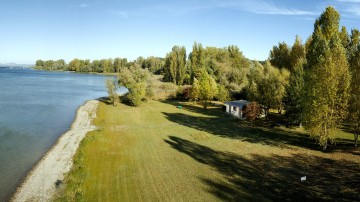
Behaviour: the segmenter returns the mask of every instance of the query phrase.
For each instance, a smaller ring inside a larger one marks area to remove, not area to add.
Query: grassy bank
[[[94,123],[99,129],[88,134],[83,141],[74,159],[75,166],[66,178],[65,184],[59,188],[58,200],[107,201],[178,201],[259,200],[263,201],[290,198],[309,200],[321,199],[326,200],[340,199],[344,201],[360,200],[359,191],[360,174],[358,170],[360,163],[360,151],[352,148],[350,140],[352,136],[347,133],[339,133],[341,140],[339,145],[330,149],[328,153],[318,152],[319,148],[305,133],[274,127],[257,127],[243,123],[224,114],[219,107],[214,106],[206,111],[186,103],[149,101],[138,108],[122,105],[115,107],[101,103],[98,108],[97,117]],[[299,179],[303,176],[307,176],[306,182]],[[183,105],[183,109],[175,108],[179,104]]]

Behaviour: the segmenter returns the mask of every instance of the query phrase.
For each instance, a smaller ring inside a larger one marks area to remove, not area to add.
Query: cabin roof
[[[241,108],[246,105],[250,103],[250,101],[242,100],[237,100],[235,101],[230,101],[223,103],[226,105],[234,106],[237,107]]]

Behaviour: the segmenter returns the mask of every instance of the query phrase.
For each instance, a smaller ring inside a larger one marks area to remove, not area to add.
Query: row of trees
[[[269,59],[272,65],[282,70],[290,70],[289,83],[286,87],[286,91],[283,101],[286,110],[286,114],[293,123],[304,123],[305,129],[310,132],[311,136],[315,137],[324,150],[327,148],[328,142],[335,142],[335,134],[339,127],[346,122],[350,123],[354,131],[356,147],[359,132],[360,114],[360,44],[359,39],[360,35],[358,30],[354,29],[348,34],[346,27],[339,28],[340,15],[334,8],[328,7],[320,17],[315,21],[313,34],[309,37],[304,46],[298,37],[291,48],[284,42],[274,47],[270,54]],[[279,80],[283,79],[280,75]]]
[[[45,61],[41,60],[37,60],[35,64],[35,69],[43,70],[58,71],[73,71],[77,72],[98,73],[119,73],[121,69],[127,67],[127,68],[135,64],[140,67],[144,69],[149,69],[150,72],[160,74],[164,63],[164,59],[151,56],[147,58],[140,57],[133,61],[129,61],[125,58],[121,58],[96,60],[90,61],[89,59],[83,60],[78,59],[74,59],[67,64],[64,60],[47,60]]]
[[[246,76],[252,65],[251,61],[244,57],[242,53],[238,47],[232,45],[225,48],[208,47],[204,48],[201,44],[195,42],[191,52],[187,59],[185,47],[174,46],[171,52],[168,53],[165,59],[164,70],[164,81],[174,82],[176,84],[180,85],[187,84],[192,85],[195,78],[198,79],[206,72],[213,78],[214,78],[217,84],[222,88],[226,87],[231,93],[235,94],[241,91],[246,85],[248,80]]]
[[[354,29],[348,34],[346,27],[339,28],[340,14],[332,7],[328,7],[320,17],[315,21],[313,33],[304,45],[298,36],[291,47],[283,42],[273,48],[270,52],[269,60],[261,63],[247,60],[235,45],[224,48],[217,48],[211,47],[203,48],[201,44],[195,43],[187,61],[185,61],[186,51],[184,47],[175,46],[165,59],[164,74],[164,80],[173,82],[177,84],[192,84],[191,97],[194,101],[201,100],[205,108],[211,99],[219,97],[221,88],[221,94],[229,93],[257,102],[265,106],[266,115],[270,108],[276,108],[281,112],[284,108],[289,121],[295,124],[304,124],[305,128],[314,136],[325,151],[329,142],[334,142],[336,132],[340,126],[346,122],[351,124],[354,131],[356,146],[360,127],[360,48],[359,31]]]

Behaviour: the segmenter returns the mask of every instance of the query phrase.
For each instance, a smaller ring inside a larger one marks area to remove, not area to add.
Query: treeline
[[[92,73],[117,73],[123,68],[128,68],[133,65],[136,65],[143,68],[143,69],[147,69],[151,72],[155,74],[160,74],[164,63],[164,59],[156,57],[149,57],[147,58],[139,57],[135,60],[129,62],[126,58],[122,58],[95,60],[92,61],[88,59],[84,60],[78,59],[74,59],[67,64],[63,59],[57,60],[47,60],[45,61],[41,60],[37,60],[34,68],[39,70],[60,71],[70,71]]]
[[[222,101],[233,99],[245,99],[256,102],[265,107],[266,114],[272,109],[277,109],[280,113],[285,109],[285,114],[290,123],[304,126],[325,150],[328,144],[335,142],[335,134],[339,127],[345,123],[350,124],[354,133],[356,146],[360,127],[360,32],[356,29],[352,29],[350,35],[345,27],[340,28],[340,14],[332,7],[328,7],[320,17],[315,21],[313,34],[303,44],[299,36],[291,46],[284,42],[280,43],[271,50],[268,60],[263,62],[253,61],[246,58],[237,46],[231,45],[225,48],[205,47],[195,42],[189,55],[184,46],[174,46],[170,52],[163,58],[150,57],[145,59],[141,57],[131,62],[121,58],[89,61],[76,59],[67,64],[62,60],[54,61],[36,61],[36,68],[50,70],[65,70],[81,72],[118,73],[120,84],[127,87],[129,91],[128,98],[132,104],[136,106],[153,94],[148,72],[163,75],[163,81],[170,82],[180,86],[178,94],[185,98],[195,101],[200,101],[206,109],[209,102],[215,99]]]
[[[201,44],[195,43],[190,54],[186,58],[186,51],[184,47],[175,46],[165,57],[164,72],[164,80],[173,82],[179,85],[192,84],[189,95],[189,99],[202,101],[205,108],[208,102],[214,99],[223,100],[222,95],[230,94],[231,99],[240,98],[258,102],[265,107],[266,115],[271,108],[276,109],[280,112],[285,109],[287,118],[290,123],[304,125],[306,130],[311,134],[325,151],[329,143],[335,143],[335,135],[340,127],[345,123],[350,124],[354,134],[355,145],[356,147],[360,130],[360,34],[358,29],[352,29],[350,35],[344,26],[340,28],[340,14],[332,7],[328,7],[314,23],[314,31],[304,44],[299,37],[296,37],[294,44],[290,46],[284,42],[280,43],[270,51],[269,59],[264,62],[251,61],[244,57],[238,47],[232,46],[225,48],[217,48],[211,47],[203,48]]]
[[[314,23],[314,31],[303,45],[299,37],[297,37],[292,47],[283,42],[273,47],[270,53],[269,62],[262,67],[252,69],[252,72],[265,72],[261,73],[250,74],[249,78],[253,78],[249,86],[249,97],[254,99],[270,107],[285,108],[288,119],[292,122],[298,124],[303,124],[312,137],[314,137],[325,151],[329,143],[335,143],[335,135],[340,127],[345,123],[350,124],[354,133],[355,147],[357,146],[358,136],[360,129],[360,34],[358,29],[352,29],[350,35],[344,26],[340,28],[340,14],[332,7],[328,7]],[[261,83],[273,83],[264,90]],[[270,64],[280,70],[280,74],[270,68]],[[267,99],[272,96],[272,102],[267,103]],[[273,80],[269,78],[271,74],[278,74],[278,76],[273,75]],[[290,74],[286,73],[287,70]]]

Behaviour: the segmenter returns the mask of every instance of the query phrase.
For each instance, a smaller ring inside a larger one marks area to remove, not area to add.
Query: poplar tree
[[[284,99],[285,109],[285,114],[287,118],[288,118],[290,123],[294,124],[298,124],[301,125],[303,108],[302,101],[304,97],[304,72],[303,67],[305,59],[302,59],[296,63],[290,75],[289,82],[289,84],[286,89],[286,95]]]
[[[216,82],[215,81],[207,72],[203,72],[199,80],[199,98],[202,102],[204,109],[207,109],[209,102],[216,96],[218,91]]]
[[[191,78],[191,82],[195,81],[194,80],[194,78],[198,78],[199,79],[202,74],[205,70],[205,51],[202,46],[202,44],[197,44],[199,43],[194,42],[193,48],[191,53],[190,54],[189,58],[190,62]]]
[[[327,7],[320,17],[316,20],[312,37],[306,57],[308,62],[305,69],[304,104],[304,127],[309,131],[311,136],[316,138],[323,150],[326,150],[329,141],[334,142],[335,133],[339,125],[346,115],[348,103],[350,78],[348,63],[343,45],[339,35],[339,23],[340,17],[338,12],[332,7]]]
[[[354,135],[354,143],[355,147],[357,147],[359,132],[360,134],[360,40],[360,34],[358,30],[354,29],[352,31],[350,43],[348,51],[349,57],[350,69],[352,77],[351,82],[351,90],[349,102],[349,119]]]
[[[304,83],[304,73],[303,66],[305,63],[305,48],[301,41],[300,37],[296,35],[296,39],[291,49],[290,55],[291,71],[289,80],[289,84],[286,89],[286,94],[284,98],[284,101],[286,113],[285,114],[291,124],[301,124],[302,118],[302,114],[303,106],[301,101],[303,97]]]
[[[191,100],[195,101],[195,104],[198,99],[199,99],[200,89],[198,80],[195,78],[194,77],[194,82],[193,80],[190,96]]]
[[[165,61],[165,67],[164,65],[165,71],[164,80],[166,81],[170,81],[178,85],[182,85],[185,77],[186,71],[186,51],[185,47],[174,46],[171,52],[167,54]]]
[[[305,49],[304,45],[303,45],[300,37],[298,36],[297,35],[294,43],[290,51],[290,70],[291,72],[294,68],[299,62],[299,61],[304,59],[305,57]]]
[[[277,45],[279,46],[273,46],[273,48],[270,52],[269,60],[270,60],[271,65],[272,65],[278,68],[283,68],[290,69],[290,51],[288,45],[284,42],[282,42]]]

